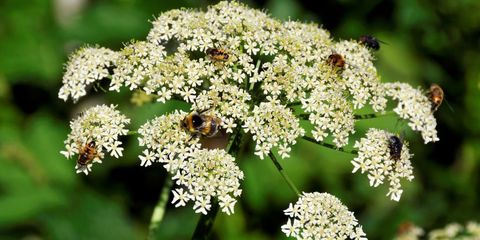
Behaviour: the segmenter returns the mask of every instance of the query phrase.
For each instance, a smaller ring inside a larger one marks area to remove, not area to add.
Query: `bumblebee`
[[[90,142],[86,144],[82,147],[79,147],[79,156],[77,160],[77,164],[81,166],[84,166],[90,163],[97,155],[96,145],[95,141],[90,141]]]
[[[206,51],[206,53],[212,60],[217,61],[221,61],[223,62],[228,60],[229,59],[229,55],[225,50],[216,48],[208,48]]]
[[[431,84],[428,94],[428,97],[431,103],[431,108],[432,112],[433,112],[437,111],[440,105],[441,105],[444,98],[444,94],[443,90],[439,85],[435,84]]]
[[[361,43],[367,47],[376,51],[380,49],[380,41],[373,36],[371,35],[364,35],[359,38],[360,43]]]
[[[207,137],[212,137],[216,135],[222,122],[221,119],[216,117],[212,115],[205,114],[202,112],[198,113],[196,112],[192,112],[185,117],[181,122],[181,126],[187,131],[193,135],[199,135]]]
[[[329,55],[327,59],[327,64],[328,64],[335,68],[342,69],[344,68],[345,64],[345,60],[342,55],[341,55],[337,53],[332,53],[334,54]]]
[[[390,157],[391,159],[396,161],[400,160],[401,156],[401,152],[403,147],[403,143],[401,139],[397,136],[393,135],[389,137],[388,142],[388,146],[390,153]]]

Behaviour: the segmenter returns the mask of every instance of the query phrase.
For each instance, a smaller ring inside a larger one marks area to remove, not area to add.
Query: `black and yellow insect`
[[[431,84],[428,94],[428,97],[431,103],[431,108],[432,112],[433,112],[437,111],[439,107],[442,103],[444,98],[444,94],[443,90],[439,85],[435,84]]]
[[[230,56],[229,55],[225,50],[217,48],[208,48],[206,51],[206,53],[212,60],[217,61],[221,61],[223,62],[228,60]]]
[[[339,69],[343,69],[345,65],[345,60],[342,55],[341,55],[337,53],[332,53],[334,54],[329,55],[327,59],[327,64],[328,64],[334,68]]]
[[[79,146],[79,156],[77,160],[77,164],[81,166],[84,166],[90,163],[97,155],[96,144],[94,140],[91,141],[83,146]]]
[[[221,119],[213,115],[206,114],[203,112],[197,113],[199,112],[192,112],[185,117],[181,122],[181,126],[188,132],[194,136],[198,136],[199,135],[207,137],[212,137],[216,135],[222,122]]]

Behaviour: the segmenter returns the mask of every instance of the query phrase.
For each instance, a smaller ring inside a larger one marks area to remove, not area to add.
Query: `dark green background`
[[[188,109],[188,105],[160,104],[132,108],[128,101],[129,93],[113,94],[92,94],[75,105],[57,98],[65,61],[71,51],[85,44],[105,46],[117,50],[130,39],[144,40],[153,17],[167,10],[182,7],[205,7],[208,1],[162,1],[104,0],[88,1],[75,13],[62,18],[58,15],[68,9],[59,7],[58,1],[36,0],[2,0],[0,4],[0,239],[142,239],[146,236],[150,215],[164,180],[165,172],[158,164],[147,168],[139,167],[137,140],[133,138],[126,139],[126,155],[120,159],[106,159],[102,165],[95,165],[92,175],[74,174],[74,160],[68,160],[59,154],[69,129],[68,122],[84,105],[100,101],[119,103],[122,111],[133,119],[132,130],[150,118],[176,108]],[[384,81],[399,81],[426,88],[433,82],[443,86],[450,108],[445,104],[436,112],[440,142],[424,145],[418,134],[406,133],[412,150],[415,180],[411,183],[403,183],[405,191],[399,203],[388,200],[385,187],[372,189],[365,175],[352,174],[351,155],[340,153],[302,141],[294,147],[291,159],[281,161],[291,178],[302,191],[326,191],[340,198],[356,214],[370,239],[391,239],[401,222],[411,221],[429,230],[453,221],[479,220],[480,207],[478,189],[480,178],[478,174],[480,158],[480,0],[428,0],[364,1],[348,0],[313,3],[317,1],[270,0],[246,3],[256,8],[266,9],[276,18],[316,22],[329,30],[336,39],[354,39],[363,34],[372,34],[385,42],[378,53],[376,65]],[[215,222],[213,239],[271,239],[284,238],[279,226],[287,222],[282,210],[297,200],[269,161],[262,161],[253,156],[251,147],[237,162],[245,173],[244,192],[231,217],[221,213]],[[191,236],[198,218],[190,206],[177,209],[169,207],[160,228],[158,239],[185,239]],[[359,133],[372,126],[396,130],[394,117],[363,121],[358,125]]]

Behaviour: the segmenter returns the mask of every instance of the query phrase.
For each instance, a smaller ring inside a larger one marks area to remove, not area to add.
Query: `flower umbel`
[[[300,127],[299,121],[293,114],[291,110],[281,105],[279,101],[273,99],[270,101],[261,103],[252,110],[252,115],[247,118],[245,122],[245,131],[253,133],[253,138],[256,142],[255,153],[257,155],[262,159],[274,147],[278,147],[280,155],[284,158],[289,157],[290,145],[295,145],[297,137],[304,135],[304,129]]]
[[[290,204],[284,212],[288,219],[287,224],[282,226],[282,230],[287,236],[291,236],[300,239],[366,239],[365,234],[354,215],[348,209],[339,199],[334,196],[327,193],[321,193],[316,192],[312,193],[303,193],[295,204]]]
[[[114,105],[100,105],[91,108],[82,113],[79,117],[70,122],[71,131],[64,143],[66,147],[66,151],[60,152],[68,158],[80,153],[81,149],[87,144],[93,141],[95,142],[95,148],[97,153],[94,159],[86,165],[84,166],[77,163],[76,168],[77,173],[83,172],[83,173],[87,174],[91,171],[91,167],[94,162],[100,162],[104,157],[104,150],[111,156],[118,158],[122,156],[123,150],[119,136],[125,135],[129,132],[126,126],[131,121],[118,111]]]
[[[394,110],[401,118],[409,120],[409,125],[413,130],[421,132],[423,138],[425,143],[438,141],[436,126],[437,124],[431,108],[431,103],[425,94],[421,90],[413,88],[413,87],[405,83],[400,83],[385,83],[384,85],[386,89],[386,94],[396,100],[398,100],[398,105]]]
[[[70,97],[76,102],[82,96],[86,95],[86,87],[90,84],[109,76],[109,68],[113,66],[118,57],[118,53],[106,48],[101,48],[85,47],[78,50],[72,55],[71,55],[67,64],[66,65],[66,72],[65,72],[62,80],[63,84],[59,91],[58,96],[65,101]]]
[[[389,146],[389,138],[394,135],[383,130],[375,129],[369,129],[365,137],[355,142],[355,148],[358,148],[358,156],[351,161],[354,167],[352,172],[354,173],[360,170],[362,174],[367,172],[369,180],[370,186],[376,187],[383,183],[386,178],[389,182],[390,186],[387,194],[392,200],[399,201],[403,191],[401,187],[400,180],[401,178],[405,178],[410,181],[414,178],[410,158],[413,156],[409,153],[407,141],[403,141],[403,144],[400,155],[400,159],[396,160],[392,158]]]

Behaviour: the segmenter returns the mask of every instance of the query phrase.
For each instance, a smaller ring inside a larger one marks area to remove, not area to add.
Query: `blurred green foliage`
[[[159,166],[141,168],[136,157],[140,151],[134,138],[127,139],[125,156],[119,160],[108,159],[89,176],[74,174],[74,160],[67,160],[59,153],[68,132],[68,121],[90,101],[118,102],[122,111],[128,116],[134,116],[131,128],[136,129],[149,118],[177,108],[188,109],[188,105],[173,102],[133,108],[128,101],[129,93],[113,94],[93,94],[92,100],[83,100],[78,104],[64,103],[56,97],[61,81],[63,65],[71,51],[84,44],[99,45],[117,49],[131,39],[144,39],[150,27],[148,20],[166,10],[182,7],[205,7],[209,1],[150,1],[116,0],[79,1],[79,6],[66,6],[62,0],[3,0],[0,6],[0,239],[145,239],[151,213],[165,178],[165,171]],[[339,197],[358,217],[370,239],[391,239],[401,222],[411,221],[427,229],[437,228],[453,221],[479,220],[480,199],[475,187],[479,185],[480,139],[480,26],[480,2],[475,0],[417,1],[413,0],[377,1],[362,1],[346,0],[323,2],[284,0],[248,1],[252,7],[265,8],[276,18],[318,22],[329,30],[336,39],[356,38],[363,34],[373,34],[386,43],[377,54],[377,67],[384,81],[400,81],[426,88],[431,82],[443,85],[450,108],[445,104],[437,113],[440,142],[424,146],[418,135],[407,132],[414,157],[413,162],[416,179],[411,183],[406,183],[404,195],[399,203],[387,200],[385,188],[371,189],[365,176],[350,173],[352,155],[340,153],[302,141],[293,149],[292,158],[281,161],[294,183],[303,191],[326,191]],[[214,239],[284,239],[279,227],[287,221],[282,212],[295,198],[269,160],[260,160],[252,154],[253,145],[246,143],[238,162],[245,175],[243,195],[232,216],[219,214],[214,227]],[[191,236],[198,217],[189,207],[176,209],[169,205],[157,239],[185,239]],[[394,117],[361,121],[357,134],[361,134],[374,125],[397,131]]]

